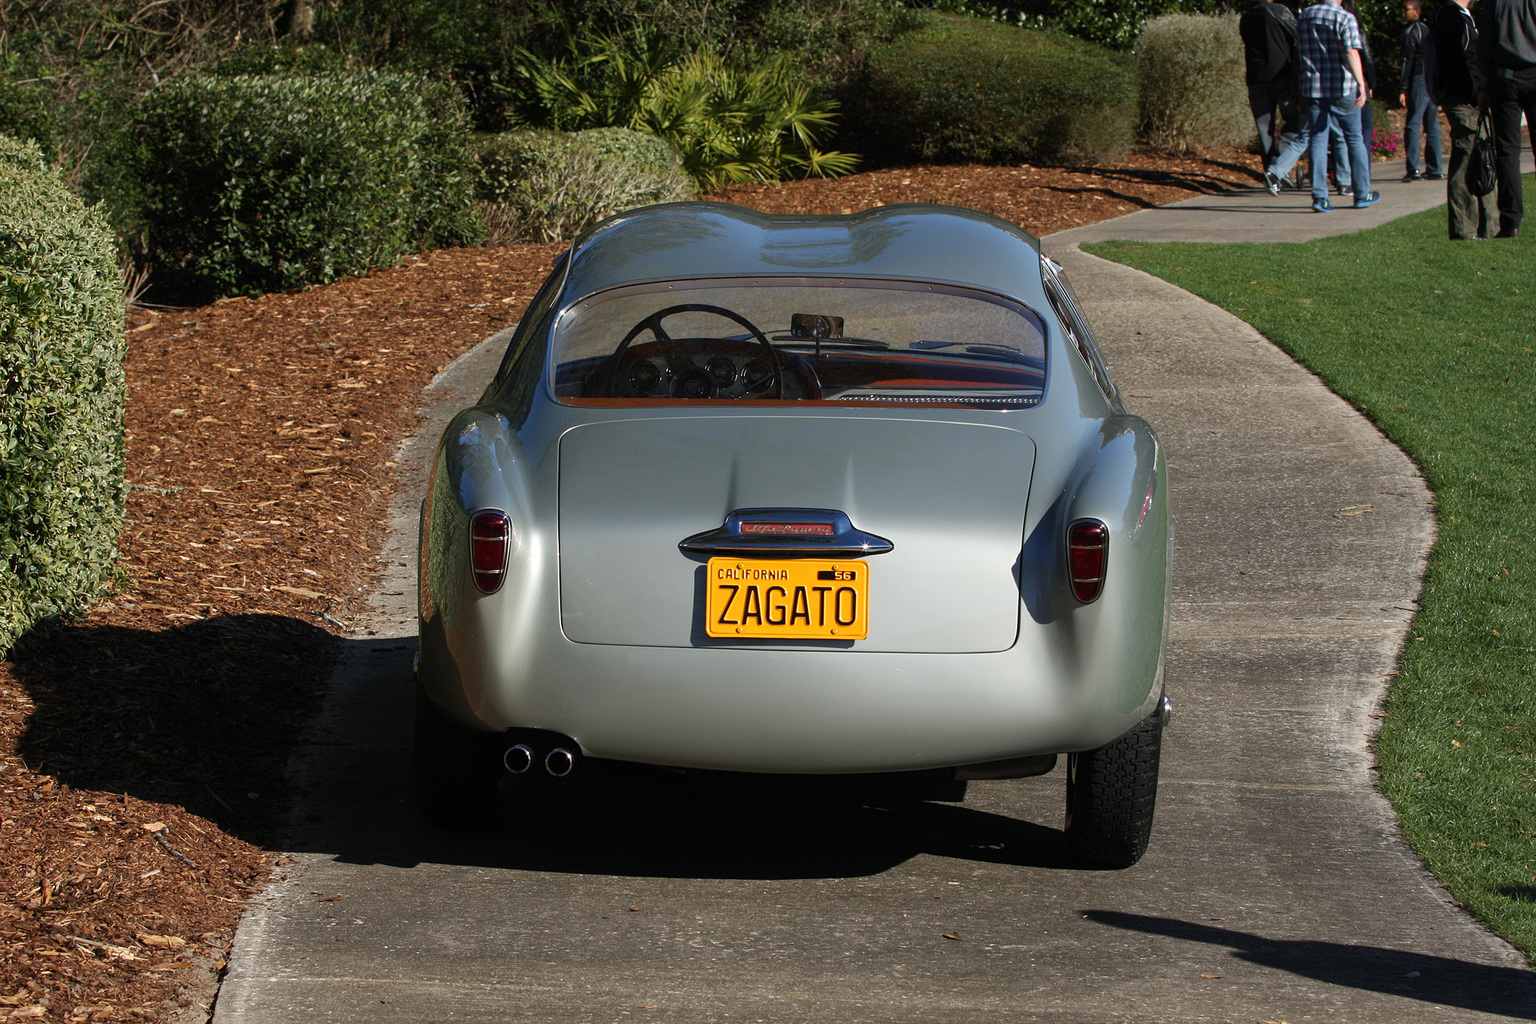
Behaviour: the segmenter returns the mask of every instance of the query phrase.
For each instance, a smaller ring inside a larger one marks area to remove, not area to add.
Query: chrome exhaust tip
[[[574,770],[576,763],[576,756],[570,751],[562,747],[556,747],[547,754],[544,762],[546,770],[550,776],[558,778],[567,776]]]
[[[509,773],[518,775],[526,773],[533,766],[535,755],[531,748],[523,744],[517,744],[507,749],[504,754],[503,761],[504,766]]]

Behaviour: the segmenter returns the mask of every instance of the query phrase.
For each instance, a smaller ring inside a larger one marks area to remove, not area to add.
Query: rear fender
[[[480,634],[489,618],[503,619],[509,610],[532,606],[534,538],[528,486],[528,467],[520,443],[501,414],[484,407],[473,407],[458,414],[447,426],[435,455],[421,517],[418,560],[418,596],[421,687],[436,705],[468,722],[484,698],[477,692],[466,692],[470,682],[487,678],[480,661],[482,644],[464,641]],[[472,579],[469,556],[469,523],[475,512],[500,509],[512,520],[506,570],[501,588],[492,595],[481,594]]]
[[[1051,531],[1056,553],[1056,570],[1052,577],[1051,602],[1070,625],[1071,640],[1083,677],[1094,681],[1104,701],[1104,714],[1125,716],[1128,727],[1152,710],[1158,698],[1167,625],[1168,574],[1171,533],[1166,491],[1166,469],[1161,446],[1149,425],[1137,416],[1121,415],[1107,418],[1065,493]],[[1067,567],[1066,530],[1079,519],[1096,519],[1108,525],[1110,534],[1103,593],[1090,604],[1079,604],[1071,593]]]

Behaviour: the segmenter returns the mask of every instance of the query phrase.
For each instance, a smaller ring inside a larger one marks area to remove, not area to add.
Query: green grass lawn
[[[1382,788],[1397,809],[1408,840],[1460,902],[1536,962],[1536,514],[1536,249],[1525,239],[1449,243],[1442,207],[1364,233],[1299,244],[1094,244],[1086,251],[1143,269],[1201,296],[1249,322],[1360,409],[1417,462],[1436,496],[1439,535],[1377,745]],[[1527,203],[1536,204],[1536,182],[1526,178]]]

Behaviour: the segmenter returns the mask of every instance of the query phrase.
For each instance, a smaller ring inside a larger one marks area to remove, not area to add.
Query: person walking
[[[1431,180],[1444,180],[1444,163],[1437,107],[1430,101],[1425,74],[1426,46],[1430,30],[1422,19],[1422,0],[1404,0],[1400,13],[1406,23],[1402,44],[1402,73],[1399,99],[1407,114],[1405,125],[1406,171],[1403,182],[1412,182],[1427,178]],[[1424,139],[1421,153],[1420,137],[1422,133]]]
[[[1297,113],[1294,83],[1294,61],[1296,42],[1296,17],[1288,7],[1276,0],[1260,0],[1245,11],[1239,20],[1239,33],[1244,43],[1247,93],[1257,132],[1261,152],[1265,166],[1273,161],[1281,149],[1296,137]]]
[[[1299,100],[1304,106],[1301,132],[1266,171],[1266,182],[1272,193],[1277,192],[1279,176],[1295,164],[1303,147],[1310,153],[1312,210],[1322,213],[1333,212],[1328,193],[1327,160],[1330,124],[1336,120],[1342,128],[1348,150],[1355,208],[1373,206],[1382,196],[1371,188],[1369,151],[1362,137],[1360,110],[1370,99],[1360,55],[1363,47],[1358,21],[1335,0],[1323,0],[1304,9],[1298,19],[1297,71]]]
[[[1497,238],[1518,237],[1523,216],[1523,190],[1520,168],[1521,147],[1520,124],[1523,115],[1536,148],[1536,0],[1483,0],[1477,54],[1484,92],[1480,97],[1480,107],[1491,110],[1496,143],[1499,223]]]
[[[1431,27],[1435,61],[1429,72],[1433,77],[1429,84],[1432,96],[1441,107],[1450,125],[1451,145],[1447,181],[1449,239],[1467,240],[1487,237],[1487,205],[1483,197],[1472,195],[1466,184],[1468,164],[1478,128],[1478,96],[1485,91],[1476,57],[1479,35],[1477,26],[1469,10],[1472,0],[1450,0],[1437,8]]]

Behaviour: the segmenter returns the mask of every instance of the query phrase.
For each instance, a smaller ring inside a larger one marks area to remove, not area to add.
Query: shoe
[[[1430,172],[1424,176],[1427,180],[1436,181],[1440,181],[1445,179],[1445,174],[1438,172]]]
[[[1294,174],[1280,180],[1282,187],[1293,190],[1300,188]]]
[[[1341,188],[1343,187],[1337,189],[1337,194],[1342,198],[1351,198],[1354,194],[1352,189],[1348,188]]]
[[[1334,212],[1329,200],[1326,197],[1314,199],[1312,206],[1313,212],[1324,213]]]
[[[1423,180],[1424,175],[1417,171],[1410,171],[1404,175],[1401,181],[1404,183],[1411,183]]]
[[[1494,237],[1501,238],[1518,238],[1520,234],[1519,228],[1511,228],[1507,229],[1500,229]]]
[[[1264,180],[1267,189],[1272,196],[1278,196],[1281,189],[1281,183],[1279,178],[1272,173],[1266,170],[1264,174]]]
[[[1362,197],[1358,196],[1355,198],[1354,207],[1357,208],[1367,207],[1380,201],[1381,195],[1379,191],[1372,191],[1367,195]]]

